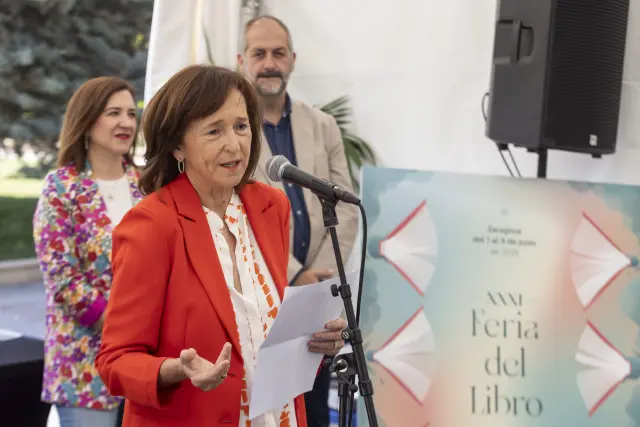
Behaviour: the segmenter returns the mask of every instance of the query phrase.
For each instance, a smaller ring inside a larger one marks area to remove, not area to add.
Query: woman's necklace
[[[121,183],[121,181],[127,177],[123,177],[116,180],[110,181],[106,181],[102,180],[100,183],[100,189],[106,199],[111,202],[111,201],[115,200],[115,196],[116,190]]]

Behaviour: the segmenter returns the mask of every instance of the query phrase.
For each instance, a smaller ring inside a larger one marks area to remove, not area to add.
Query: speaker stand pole
[[[373,399],[374,390],[369,375],[363,345],[363,337],[357,321],[352,299],[351,287],[347,282],[346,275],[335,228],[338,224],[338,219],[335,208],[337,201],[318,196],[321,203],[325,228],[328,229],[332,243],[341,285],[331,285],[332,296],[342,298],[348,326],[342,333],[342,338],[350,344],[353,352],[337,356],[333,359],[333,363],[330,367],[330,371],[335,372],[340,382],[339,389],[339,427],[351,427],[351,403],[353,394],[359,390],[364,402],[370,427],[379,427]],[[355,385],[355,379],[357,375],[359,385]]]
[[[547,178],[547,166],[548,150],[545,148],[540,148],[537,152],[538,156],[537,171],[537,177],[543,179]]]

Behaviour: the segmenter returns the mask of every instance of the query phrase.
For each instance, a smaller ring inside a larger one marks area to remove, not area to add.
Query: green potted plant
[[[340,129],[350,172],[351,178],[356,191],[360,190],[358,180],[360,168],[365,164],[376,165],[377,161],[375,153],[370,145],[360,137],[354,134],[349,130],[351,123],[352,111],[349,105],[349,98],[346,96],[342,96],[324,105],[316,107],[334,117]]]

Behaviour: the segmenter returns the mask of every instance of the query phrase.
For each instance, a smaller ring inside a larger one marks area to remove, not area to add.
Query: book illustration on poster
[[[634,256],[629,256],[620,249],[587,214],[583,213],[580,223],[576,230],[571,243],[570,266],[572,279],[578,296],[584,308],[587,309],[619,275],[626,267],[638,267],[638,258]]]
[[[410,285],[419,293],[422,297],[434,273],[438,250],[438,239],[435,225],[427,207],[427,200],[423,201],[385,237],[380,240],[376,248],[370,248],[370,256],[375,257],[382,257],[397,270]]]
[[[587,321],[587,325],[579,342],[575,360],[585,367],[577,375],[577,384],[583,400],[591,417],[598,409],[624,380],[631,374],[631,364],[591,323]]]
[[[406,388],[392,376],[388,370],[377,363],[373,362],[369,364],[371,371],[375,390],[376,408],[385,426],[420,427],[426,427],[430,425],[433,414],[428,408],[428,405],[424,402],[417,402]]]
[[[435,355],[436,347],[432,329],[424,313],[422,306],[373,354],[373,361],[381,366],[421,405],[428,393],[435,368]]]

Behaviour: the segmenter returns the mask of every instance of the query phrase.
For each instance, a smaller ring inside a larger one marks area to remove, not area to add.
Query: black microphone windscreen
[[[266,164],[266,172],[268,177],[273,181],[280,182],[282,179],[281,171],[283,166],[289,162],[287,158],[281,155],[277,155],[268,160]]]

